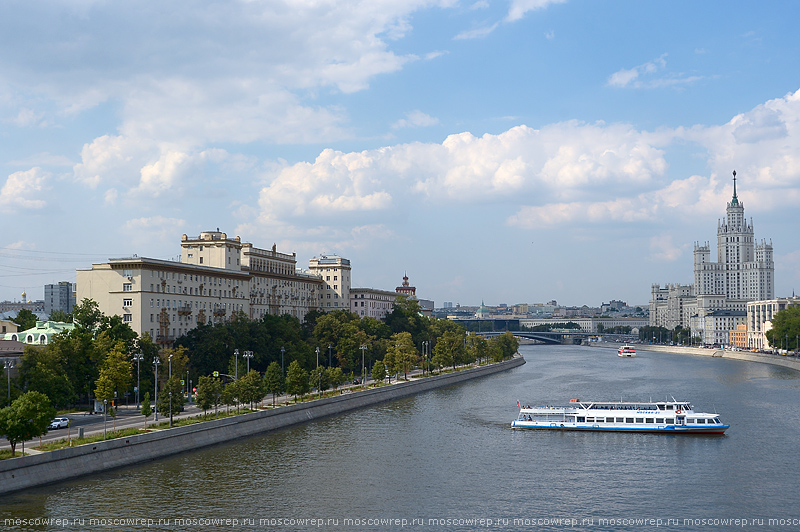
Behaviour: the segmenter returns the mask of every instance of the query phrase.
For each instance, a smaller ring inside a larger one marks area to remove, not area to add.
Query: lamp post
[[[363,372],[362,385],[365,389],[366,387],[366,377],[365,356],[365,351],[367,347],[365,343],[360,345],[360,349],[362,352],[362,374]]]
[[[249,374],[250,368],[250,359],[252,359],[254,355],[252,351],[245,351],[243,355],[243,357],[247,359],[247,371]]]
[[[235,377],[237,381],[238,379],[238,360],[239,350],[237,349],[234,350],[235,360],[235,366],[236,364],[235,371]]]
[[[169,378],[170,380],[172,376],[171,361],[173,355],[169,355],[168,359],[169,367]]]
[[[104,410],[104,440],[108,439],[107,438],[106,422],[107,418],[106,419],[107,409],[107,400],[103,398]]]
[[[137,411],[140,407],[140,363],[144,358],[143,353],[137,353],[132,356],[137,362],[137,386],[136,393]]]
[[[10,387],[10,371],[14,366],[14,362],[10,359],[6,359],[4,362],[4,366],[7,373],[8,385],[7,392],[8,390],[8,401],[9,405],[11,404]]]
[[[281,348],[281,361],[282,377],[284,374],[284,352],[285,350],[283,346]]]
[[[331,361],[332,361],[331,357],[332,345],[330,344],[328,345],[329,353],[329,362],[328,367],[331,367]]]
[[[321,398],[321,374],[319,371],[319,347],[317,347],[316,350],[316,364],[318,376],[318,388],[319,398]]]
[[[160,358],[158,355],[154,359],[155,374],[154,393],[155,396],[154,401],[155,406],[154,411],[154,421],[158,421],[158,403],[157,405],[158,397],[157,395],[158,391],[158,367],[161,363]]]
[[[172,402],[172,395],[173,395],[172,391],[169,391],[169,397],[170,413],[169,427],[172,428],[173,419]]]

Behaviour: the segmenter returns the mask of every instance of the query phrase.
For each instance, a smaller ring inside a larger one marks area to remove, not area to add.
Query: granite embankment
[[[756,353],[744,351],[734,351],[726,349],[695,347],[634,344],[637,351],[667,352],[676,354],[711,357],[718,357],[752,362],[756,362],[782,366],[800,371],[800,360],[794,357],[790,357],[778,355]],[[618,349],[620,344],[602,343],[590,343],[591,347],[598,347]]]
[[[151,460],[298,424],[389,401],[515,368],[525,363],[523,357],[517,356],[508,361],[390,385],[238,416],[143,434],[0,461],[0,493],[7,493]]]

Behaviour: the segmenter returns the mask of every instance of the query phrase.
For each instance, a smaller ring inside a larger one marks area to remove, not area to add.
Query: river
[[[619,359],[614,350],[569,346],[521,346],[527,363],[519,368],[463,384],[261,436],[3,497],[0,509],[0,527],[4,530],[83,531],[116,530],[422,531],[531,530],[726,530],[743,527],[767,530],[800,530],[800,509],[797,502],[800,462],[796,448],[800,440],[799,371],[751,362],[643,351],[634,359]],[[515,431],[508,428],[517,411],[516,404],[565,404],[572,398],[603,400],[656,400],[674,397],[694,403],[696,410],[717,411],[730,428],[725,436],[529,431]]]

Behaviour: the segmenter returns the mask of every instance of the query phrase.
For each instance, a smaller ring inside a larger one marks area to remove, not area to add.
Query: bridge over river
[[[587,338],[591,336],[596,336],[596,333],[585,332],[577,329],[575,330],[561,330],[536,332],[532,331],[486,331],[477,333],[488,338],[495,337],[506,332],[511,332],[515,337],[538,341],[547,344],[580,344]]]

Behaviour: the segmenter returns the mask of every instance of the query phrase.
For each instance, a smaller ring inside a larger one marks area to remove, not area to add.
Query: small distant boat
[[[644,402],[599,402],[570,399],[571,406],[521,406],[518,416],[510,425],[516,429],[536,429],[635,432],[646,432],[670,434],[722,434],[731,426],[721,422],[719,415],[715,413],[695,412],[691,403],[682,401]]]
[[[618,357],[635,357],[636,355],[635,348],[627,344],[622,346],[618,350]]]

